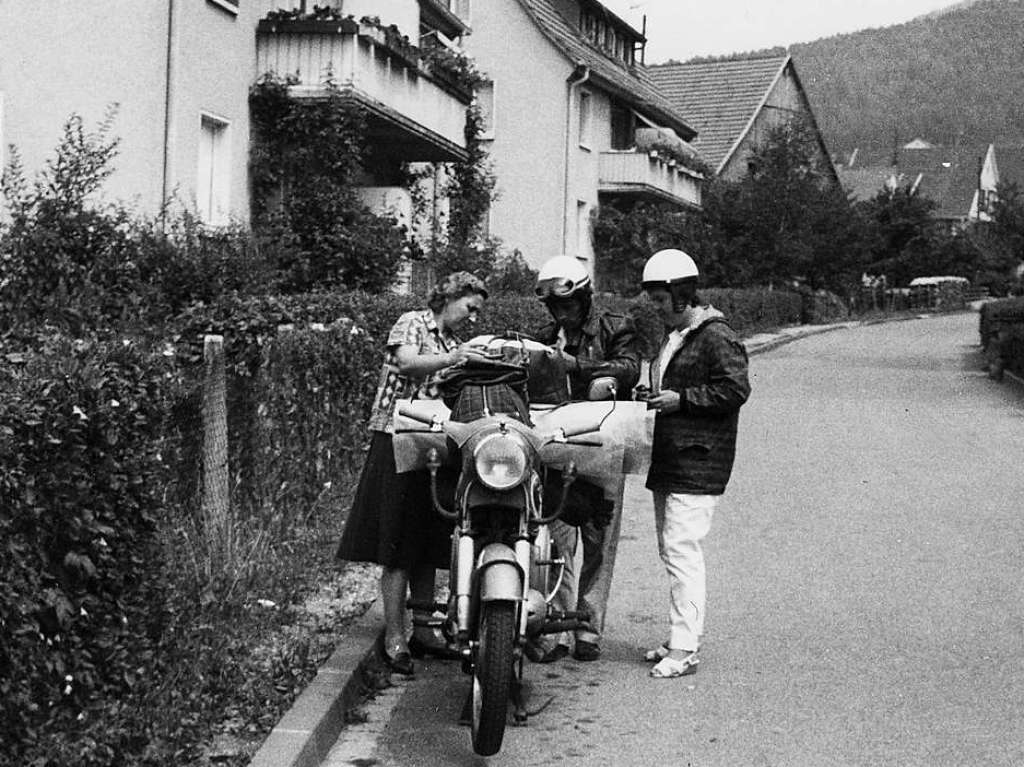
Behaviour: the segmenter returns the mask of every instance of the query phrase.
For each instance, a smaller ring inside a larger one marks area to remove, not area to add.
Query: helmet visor
[[[574,292],[585,284],[568,278],[551,278],[539,281],[535,290],[537,296],[542,300],[565,298],[572,296]]]

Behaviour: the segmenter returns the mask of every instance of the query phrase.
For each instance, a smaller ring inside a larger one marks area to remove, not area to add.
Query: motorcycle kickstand
[[[510,690],[510,696],[514,707],[513,716],[513,722],[515,726],[524,726],[527,724],[528,714],[525,705],[522,680],[523,676],[523,658],[521,655],[518,660],[518,673],[514,674]]]

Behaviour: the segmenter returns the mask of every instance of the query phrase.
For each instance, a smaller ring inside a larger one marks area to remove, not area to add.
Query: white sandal
[[[677,659],[667,656],[661,659],[651,670],[648,674],[653,678],[666,679],[679,677],[694,674],[700,661],[695,652],[691,652],[682,659]]]
[[[644,661],[654,663],[668,657],[670,651],[666,642],[656,648],[649,650],[644,653]]]

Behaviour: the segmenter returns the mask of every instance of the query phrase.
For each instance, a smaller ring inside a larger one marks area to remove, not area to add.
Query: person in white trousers
[[[650,386],[636,392],[656,412],[651,466],[645,486],[652,491],[659,552],[669,577],[669,637],[664,643],[645,653],[645,659],[656,663],[649,673],[654,678],[673,678],[695,673],[699,663],[698,651],[704,631],[706,600],[706,571],[702,544],[733,469],[739,412],[750,393],[746,350],[720,311],[701,303],[697,290],[699,272],[695,261],[683,251],[673,249],[658,251],[645,263],[642,287],[664,323],[667,334],[659,355],[652,361]]]

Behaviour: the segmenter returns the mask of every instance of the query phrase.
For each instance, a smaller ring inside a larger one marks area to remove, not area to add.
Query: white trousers
[[[706,597],[706,576],[705,563],[701,542],[709,531],[713,515],[721,496],[653,492],[657,536],[659,552],[669,577],[670,614],[670,632],[668,646],[673,649],[697,651],[704,629]]]

